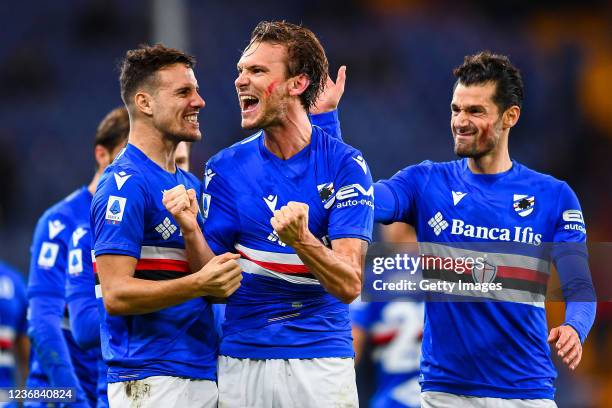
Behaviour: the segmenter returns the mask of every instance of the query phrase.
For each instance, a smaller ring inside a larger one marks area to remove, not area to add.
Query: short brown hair
[[[524,87],[520,71],[512,64],[507,56],[492,53],[489,51],[483,51],[474,55],[465,56],[463,64],[452,71],[457,79],[455,86],[459,83],[467,86],[472,85],[480,85],[490,82],[494,83],[496,88],[493,97],[494,102],[502,113],[510,107],[515,105],[521,107],[522,105],[524,93]]]
[[[159,43],[152,46],[144,44],[139,46],[139,48],[127,51],[125,56],[120,65],[120,81],[121,97],[126,106],[131,105],[131,100],[138,87],[144,83],[153,79],[157,71],[167,66],[179,63],[185,64],[189,68],[193,68],[196,62],[195,58],[177,49],[167,47]]]
[[[288,75],[291,77],[304,74],[310,79],[310,84],[300,96],[301,105],[308,111],[324,88],[327,79],[328,61],[323,48],[319,41],[312,31],[304,27],[283,21],[276,21],[272,22],[262,21],[253,30],[249,44],[245,50],[249,48],[254,42],[263,42],[284,45],[287,49],[288,58],[287,65]]]
[[[99,124],[95,136],[95,146],[102,146],[111,152],[117,147],[126,143],[130,129],[129,116],[126,107],[117,107],[107,114]]]

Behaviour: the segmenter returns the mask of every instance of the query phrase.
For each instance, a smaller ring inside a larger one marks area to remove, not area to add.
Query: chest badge
[[[334,189],[333,182],[324,183],[317,186],[320,198],[323,204],[325,209],[329,209],[333,204],[335,200],[335,193]]]
[[[513,208],[521,217],[525,217],[532,213],[534,209],[535,203],[535,197],[526,195],[514,194],[513,199]]]

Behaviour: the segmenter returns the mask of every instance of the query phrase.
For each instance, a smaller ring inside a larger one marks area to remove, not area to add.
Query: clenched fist
[[[287,205],[282,207],[274,212],[274,216],[270,220],[273,228],[278,234],[281,241],[290,246],[294,247],[296,243],[304,242],[309,233],[308,224],[308,213],[309,209],[308,204],[290,201]]]
[[[194,274],[197,279],[197,286],[202,292],[202,296],[211,296],[219,298],[224,298],[230,296],[240,287],[242,278],[242,270],[237,262],[240,257],[239,254],[225,253],[211,259],[205,266]]]
[[[194,189],[186,190],[185,186],[181,184],[171,189],[164,192],[162,202],[165,207],[178,223],[184,235],[185,234],[196,231],[198,227],[197,220],[197,216],[199,209],[196,194]]]

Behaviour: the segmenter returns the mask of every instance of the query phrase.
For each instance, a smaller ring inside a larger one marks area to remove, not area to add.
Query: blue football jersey
[[[369,242],[371,238],[373,218],[373,191],[370,171],[361,153],[349,146],[328,136],[319,127],[313,126],[311,143],[289,160],[281,160],[265,148],[263,130],[220,152],[209,161],[205,171],[202,201],[203,213],[206,218],[204,232],[211,249],[218,254],[228,251],[239,253],[242,257],[239,261],[244,273],[241,287],[228,299],[220,353],[231,357],[268,359],[283,358],[353,357],[351,329],[347,306],[328,293],[291,248],[280,240],[270,224],[274,211],[292,201],[309,204],[309,230],[319,239],[357,238]]]
[[[101,354],[100,333],[100,305],[103,310],[102,300],[96,299],[95,288],[96,284],[92,260],[92,238],[88,212],[86,221],[76,227],[69,242],[67,264],[66,297],[73,336],[82,347],[90,350],[96,356],[98,369],[97,384],[97,399],[96,408],[109,407],[107,392],[107,368]]]
[[[139,279],[156,280],[176,279],[190,273],[182,237],[175,221],[162,204],[163,192],[181,184],[200,192],[200,183],[194,176],[178,168],[174,174],[165,171],[132,144],[128,144],[102,176],[92,203],[91,216],[95,257],[110,254],[130,256],[138,260],[134,276]],[[110,316],[102,308],[101,325],[101,340],[103,356],[108,366],[108,382],[128,381],[153,376],[170,376],[212,380],[216,380],[216,366],[217,336],[210,304],[201,297],[152,313],[123,316]],[[97,287],[97,296],[104,296]]]
[[[83,220],[87,220],[92,196],[86,187],[82,187],[47,210],[39,220],[35,230],[31,247],[31,256],[28,286],[29,309],[28,316],[29,333],[32,343],[30,370],[27,382],[28,387],[63,386],[77,386],[77,400],[86,399],[95,403],[95,382],[94,377],[97,369],[95,356],[79,347],[72,336],[65,301],[65,283],[69,241],[76,224]],[[78,384],[73,383],[74,375]]]
[[[426,162],[408,167],[376,188],[390,188],[395,202],[383,221],[404,221],[415,226],[419,240],[439,249],[457,243],[497,245],[508,244],[519,256],[492,255],[491,264],[472,274],[475,281],[494,280],[503,284],[503,293],[528,301],[506,302],[426,302],[421,371],[422,390],[487,397],[532,399],[537,398],[553,399],[555,373],[547,340],[547,324],[543,302],[548,278],[549,260],[542,256],[544,243],[585,242],[586,232],[580,206],[575,195],[566,183],[536,172],[514,161],[510,170],[499,174],[473,174],[468,167],[466,159],[445,163]],[[424,278],[446,280],[450,276],[426,275],[432,271],[423,271]]]
[[[27,299],[25,285],[22,275],[8,265],[0,261],[0,387],[15,387],[15,361],[13,352],[15,339],[20,336],[26,335],[27,329],[26,313],[27,307]]]
[[[420,407],[420,386],[418,381],[421,350],[421,342],[423,330],[423,303],[415,301],[389,302],[376,302],[368,303],[356,301],[350,305],[351,320],[353,324],[367,333],[372,347],[372,358],[376,368],[376,389],[368,407],[373,408],[415,408]]]

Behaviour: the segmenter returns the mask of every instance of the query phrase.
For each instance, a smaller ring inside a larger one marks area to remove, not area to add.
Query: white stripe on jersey
[[[255,261],[277,263],[281,264],[294,265],[304,265],[303,263],[297,254],[284,253],[280,253],[260,250],[252,249],[244,246],[240,244],[236,244],[235,247],[238,251],[242,252]]]
[[[240,266],[244,272],[254,274],[275,278],[283,280],[295,284],[299,284],[320,285],[319,281],[315,279],[307,278],[297,275],[278,273],[262,267],[259,265],[245,258],[241,258],[237,261]]]
[[[140,256],[141,259],[162,259],[182,261],[187,261],[186,253],[184,249],[176,248],[161,247],[151,246],[142,246]]]

